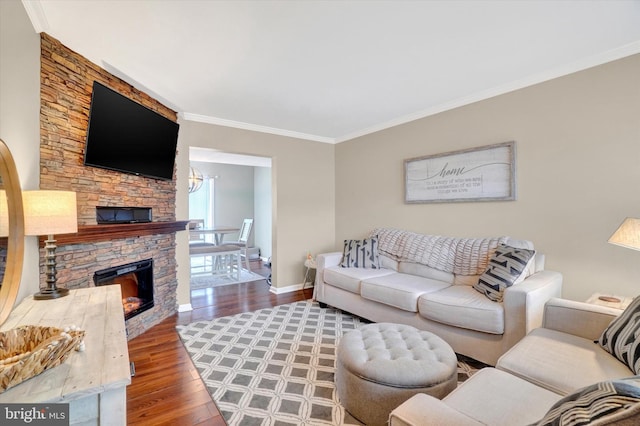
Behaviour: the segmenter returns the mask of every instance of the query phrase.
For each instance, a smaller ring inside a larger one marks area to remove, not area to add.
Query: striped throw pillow
[[[499,244],[490,260],[486,271],[480,277],[478,283],[474,284],[473,288],[482,293],[491,300],[497,302],[502,302],[504,290],[512,285],[516,284],[524,279],[529,264],[533,259],[535,254],[535,250],[524,249],[511,247],[504,244]]]
[[[640,374],[640,297],[636,297],[620,316],[614,319],[603,332],[597,342],[602,348],[624,363],[636,374]]]
[[[574,426],[587,425],[597,421],[597,425],[612,424],[625,420],[624,424],[640,424],[640,384],[638,380],[640,376],[636,376],[631,378],[597,383],[581,389],[563,398],[554,404],[545,415],[535,426]]]
[[[378,249],[378,240],[375,236],[364,240],[344,240],[343,256],[340,266],[343,267],[351,267],[377,269],[380,269]]]

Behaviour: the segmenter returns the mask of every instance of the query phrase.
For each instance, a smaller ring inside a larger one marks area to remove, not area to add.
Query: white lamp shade
[[[71,191],[35,190],[33,191],[23,191],[23,204],[25,220],[25,235],[34,236],[75,233],[77,232],[77,212],[76,193]]]
[[[614,244],[624,247],[636,250],[640,250],[640,219],[636,218],[626,218],[619,227],[609,239],[608,242]]]

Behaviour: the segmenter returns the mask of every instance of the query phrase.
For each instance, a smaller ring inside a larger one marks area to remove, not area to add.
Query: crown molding
[[[440,113],[524,88],[610,62],[640,53],[640,40],[618,48],[582,59],[561,67],[520,80],[483,91],[420,111],[348,134],[336,138],[335,143],[342,143],[360,137]]]
[[[183,119],[190,121],[199,122],[223,126],[277,135],[325,143],[334,144],[336,140],[333,138],[325,137],[276,128],[231,120],[191,113],[185,112],[179,114]]]
[[[121,69],[106,61],[102,60],[102,68],[111,74],[150,96],[175,112],[180,111],[182,108],[156,92],[157,91],[152,90],[137,80],[132,77]]]
[[[264,126],[189,113],[180,114],[185,120],[194,121],[267,133],[326,143],[335,144],[344,142],[447,111],[531,86],[620,59],[640,53],[640,40],[611,50],[585,58],[555,69],[483,91],[410,114],[382,123],[334,138],[312,135]]]
[[[45,32],[49,30],[49,24],[40,0],[22,0],[22,3],[33,26],[36,33],[40,33]]]

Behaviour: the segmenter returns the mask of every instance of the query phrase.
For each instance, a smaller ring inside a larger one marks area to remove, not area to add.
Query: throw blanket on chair
[[[481,275],[487,268],[489,259],[497,247],[499,243],[506,243],[509,237],[483,238],[457,238],[420,234],[402,230],[383,228],[377,228],[370,233],[370,237],[377,236],[379,253],[397,260],[419,263],[433,268],[458,275]]]

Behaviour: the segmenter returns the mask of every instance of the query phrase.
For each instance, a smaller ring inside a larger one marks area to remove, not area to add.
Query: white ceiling
[[[60,40],[63,44],[178,111],[183,118],[332,143],[339,142],[612,60],[640,52],[640,0],[496,1],[259,1],[157,0],[104,1],[50,0],[22,0],[35,28]]]

